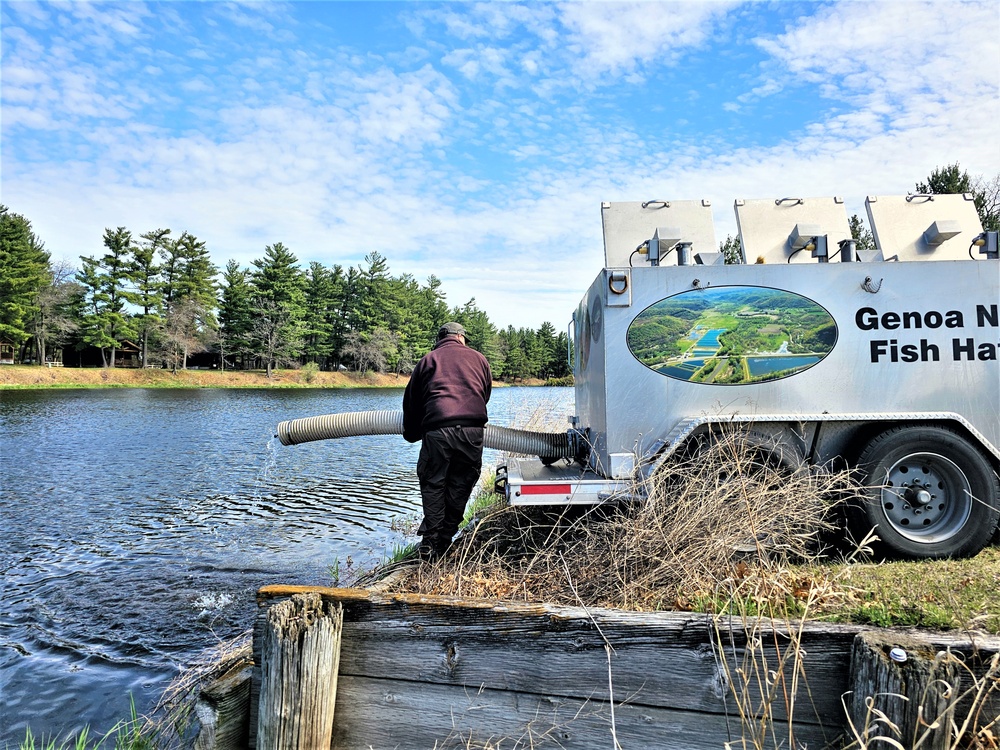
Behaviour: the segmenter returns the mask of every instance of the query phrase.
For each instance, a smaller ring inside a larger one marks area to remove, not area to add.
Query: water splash
[[[233,596],[227,593],[220,592],[216,593],[207,593],[200,596],[192,602],[192,608],[200,610],[197,615],[197,620],[202,620],[217,615],[223,610],[234,602]]]
[[[272,436],[267,442],[265,446],[263,466],[258,471],[253,487],[253,498],[258,501],[261,497],[262,489],[268,485],[271,473],[277,465],[277,455],[275,449],[276,436]]]

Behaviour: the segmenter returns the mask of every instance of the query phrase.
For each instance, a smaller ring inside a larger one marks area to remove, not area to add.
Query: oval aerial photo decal
[[[664,299],[648,307],[635,318],[628,329],[627,343],[632,354],[644,365],[665,376],[693,383],[720,385],[743,385],[785,378],[801,372],[821,361],[833,348],[837,339],[837,324],[823,307],[806,297],[782,290],[748,286],[728,286],[687,291]]]

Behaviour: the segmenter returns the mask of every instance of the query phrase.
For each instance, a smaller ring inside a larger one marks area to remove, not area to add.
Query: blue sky
[[[617,2],[527,3],[345,2],[6,2],[2,2],[2,202],[27,217],[55,259],[101,254],[103,229],[125,225],[135,235],[163,226],[197,235],[220,266],[231,258],[248,267],[272,243],[282,241],[303,263],[356,265],[373,249],[388,257],[391,273],[441,277],[451,305],[475,299],[497,325],[537,326],[546,319],[561,329],[602,264],[600,202],[662,199],[711,199],[719,240],[734,232],[733,199],[839,195],[861,216],[866,194],[904,194],[936,166],[958,161],[974,175],[1000,174],[1000,6],[995,2]]]

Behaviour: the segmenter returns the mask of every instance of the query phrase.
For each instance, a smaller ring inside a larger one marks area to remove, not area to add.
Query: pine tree
[[[875,251],[876,247],[872,232],[865,225],[863,221],[857,214],[853,214],[849,220],[849,226],[852,238],[855,240],[857,251],[867,254]]]
[[[343,276],[338,291],[338,300],[337,307],[333,314],[331,338],[331,356],[333,368],[338,368],[344,359],[345,349],[351,329],[351,322],[356,319],[356,304],[359,296],[358,291],[361,284],[361,276],[357,269],[352,265]]]
[[[719,251],[723,254],[725,264],[739,264],[743,262],[743,253],[739,236],[728,235],[726,239],[720,243]]]
[[[188,354],[205,351],[216,336],[217,324],[215,313],[217,305],[217,288],[215,280],[218,270],[212,263],[204,241],[185,231],[177,240],[163,242],[161,250],[163,261],[161,269],[165,327],[167,331],[165,355],[186,370]]]
[[[217,290],[216,277],[219,271],[211,261],[205,242],[184,231],[176,244],[176,250],[179,261],[177,268],[171,300],[181,299],[192,300],[203,309],[210,312],[214,310],[217,304]],[[213,313],[210,322],[215,322]]]
[[[925,182],[916,183],[916,193],[944,194],[971,193],[982,225],[984,229],[994,231],[1000,230],[1000,174],[988,180],[982,177],[973,178],[956,163],[934,169]]]
[[[240,268],[236,261],[230,259],[224,272],[218,318],[219,322],[219,338],[221,366],[225,370],[227,353],[239,353],[242,359],[250,349],[250,333],[253,327],[253,291],[249,282],[249,271]]]
[[[251,275],[254,297],[255,326],[251,336],[251,344],[255,352],[264,359],[268,377],[270,378],[274,365],[294,362],[301,352],[304,329],[305,307],[305,276],[297,266],[297,259],[281,242],[266,246],[264,258],[252,261],[256,269]]]
[[[529,367],[528,358],[524,348],[523,342],[516,333],[507,337],[508,343],[508,349],[502,372],[504,379],[514,383],[519,379],[524,380],[529,376]]]
[[[305,280],[305,312],[303,322],[304,354],[307,359],[324,366],[333,350],[332,336],[335,324],[335,312],[337,308],[339,287],[342,280],[343,269],[338,265],[331,270],[316,262],[312,262],[307,270]]]
[[[19,349],[31,336],[31,324],[39,313],[38,294],[52,281],[49,266],[49,254],[44,250],[44,246],[33,233],[30,222],[21,215],[11,213],[6,206],[0,205],[0,339],[6,339]]]
[[[103,240],[107,252],[99,259],[88,256],[80,256],[83,266],[77,279],[84,286],[86,299],[86,312],[81,326],[83,342],[101,349],[103,367],[114,367],[118,344],[135,333],[131,320],[125,309],[127,286],[130,280],[131,267],[132,239],[131,233],[122,226],[114,230],[106,229]]]
[[[972,192],[972,181],[967,172],[961,168],[958,162],[946,166],[935,168],[925,182],[920,182],[915,185],[916,192],[922,194],[957,194]]]
[[[566,358],[565,342],[557,335],[554,326],[547,321],[542,323],[536,335],[537,340],[542,351],[542,361],[539,368],[538,376],[544,379],[562,376]]]
[[[387,259],[379,253],[374,251],[365,256],[366,268],[359,268],[360,280],[358,299],[355,309],[355,317],[351,324],[351,328],[360,332],[367,333],[381,326],[389,325],[388,311],[390,306],[389,293],[390,286]]]
[[[141,235],[141,242],[133,246],[130,273],[133,288],[125,293],[126,300],[141,310],[134,318],[136,328],[141,341],[141,361],[144,368],[149,365],[150,335],[162,325],[163,319],[162,312],[164,303],[163,292],[163,281],[160,274],[161,268],[155,261],[170,240],[171,229],[157,229]]]
[[[503,367],[503,360],[500,353],[496,327],[490,322],[486,313],[477,307],[475,298],[471,298],[462,308],[453,308],[451,318],[457,322],[461,323],[466,330],[466,341],[468,345],[483,354],[489,363],[492,369],[499,373]]]

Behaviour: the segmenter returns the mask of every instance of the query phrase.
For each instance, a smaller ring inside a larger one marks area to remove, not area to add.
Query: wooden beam
[[[768,620],[720,621],[717,628],[705,614],[669,612],[642,613],[550,605],[328,589],[321,593],[344,605],[345,621],[340,671],[342,675],[418,681],[425,683],[521,692],[541,692],[554,697],[601,700],[627,695],[632,705],[720,714],[737,709],[728,680],[746,661],[747,627],[762,644],[755,659],[786,676],[788,689],[766,707],[778,721],[786,719],[793,700],[796,722],[841,727],[844,713],[838,696],[846,692],[850,647],[857,629],[830,625],[818,631],[807,628],[800,654],[807,677],[791,692],[794,663],[781,664],[783,652],[795,647],[788,626]],[[758,707],[764,699],[751,681],[746,701]],[[294,591],[270,588],[261,592],[262,601]],[[612,647],[610,684],[606,642]],[[729,670],[721,665],[721,652],[726,654]]]
[[[343,607],[343,643],[339,669],[342,687],[334,738],[336,748],[464,746],[504,738],[503,747],[527,747],[544,736],[569,748],[615,748],[610,737],[613,707],[617,738],[624,747],[705,748],[758,740],[771,745],[822,747],[836,740],[848,726],[841,696],[868,689],[851,684],[851,649],[861,628],[855,626],[714,617],[703,614],[672,612],[647,613],[345,589],[274,586],[261,589],[257,597],[264,608],[306,591]],[[935,633],[928,636],[936,649],[951,648],[970,657],[969,665],[978,670],[1000,647],[1000,638]],[[255,626],[254,655],[259,665],[267,610],[263,608]],[[907,635],[901,631],[883,631],[896,642]],[[996,711],[997,695],[985,711]]]
[[[596,699],[562,697],[417,682],[343,676],[333,746],[339,750],[368,750],[372,748],[560,748],[564,750],[612,750],[616,748],[655,748],[659,750],[720,750],[728,740],[734,742],[733,748],[742,747],[743,728],[738,716],[663,709],[630,703],[628,695],[614,705],[614,734],[610,703]],[[824,748],[840,734],[811,725],[795,732],[797,747]],[[774,726],[774,734],[788,746],[788,727],[781,722]]]
[[[194,750],[238,750],[247,747],[250,709],[251,665],[244,663],[231,670],[202,689],[195,706],[195,713],[200,726],[194,745]]]

